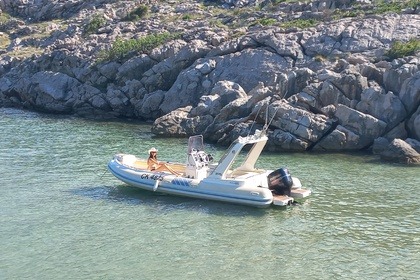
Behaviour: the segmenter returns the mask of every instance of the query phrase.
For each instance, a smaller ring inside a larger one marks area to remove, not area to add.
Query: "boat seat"
[[[137,161],[135,164],[136,167],[142,169],[146,169],[148,168],[147,163],[141,161]]]

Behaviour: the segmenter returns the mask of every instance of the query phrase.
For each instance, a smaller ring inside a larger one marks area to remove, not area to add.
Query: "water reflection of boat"
[[[268,139],[265,132],[257,130],[254,134],[239,138],[231,144],[218,163],[213,163],[211,156],[204,151],[203,139],[201,135],[189,137],[186,163],[167,163],[172,169],[181,174],[177,176],[168,172],[147,170],[147,160],[128,154],[118,154],[109,162],[108,167],[111,173],[120,180],[132,186],[152,191],[158,191],[164,193],[240,204],[261,207],[267,207],[271,205],[285,206],[291,204],[295,199],[304,198],[310,195],[311,191],[306,189],[302,189],[299,179],[291,176],[286,168],[281,168],[274,170],[256,169],[255,165]],[[244,148],[248,153],[236,168],[233,167],[234,160],[239,160],[238,156]]]

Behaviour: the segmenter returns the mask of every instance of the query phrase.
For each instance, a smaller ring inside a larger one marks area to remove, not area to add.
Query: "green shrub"
[[[362,16],[364,15],[364,11],[361,9],[351,9],[353,10],[342,11],[338,10],[333,13],[332,17],[334,20],[338,20],[344,18],[350,18]]]
[[[10,15],[6,13],[2,12],[1,14],[0,12],[0,24],[4,24],[10,19]]]
[[[403,9],[408,8],[414,8],[419,5],[419,0],[410,0],[394,1],[390,2],[390,1],[377,0],[377,8],[375,9],[375,13],[380,14],[391,12],[398,13],[400,13]]]
[[[279,4],[285,2],[291,3],[295,2],[299,2],[299,0],[271,0],[272,4],[274,5]]]
[[[188,13],[182,16],[182,20],[186,21],[199,20],[203,18],[203,16],[198,15],[200,14],[194,14],[194,13],[192,14]]]
[[[285,28],[295,27],[303,29],[306,28],[310,27],[315,26],[318,24],[318,21],[314,19],[305,19],[307,20],[300,19],[296,19],[298,20],[294,20],[282,23],[281,26]]]
[[[4,13],[0,13],[0,31],[2,32],[6,32],[8,31],[7,24],[11,18],[9,14],[2,12]]]
[[[132,53],[144,53],[150,51],[154,48],[166,42],[180,37],[180,34],[172,34],[165,32],[157,35],[151,34],[141,38],[137,39],[128,39],[130,40],[117,39],[113,44],[110,50],[102,52],[99,56],[99,61],[106,61],[118,59],[124,59]]]
[[[185,14],[182,18],[183,20],[188,21],[192,19],[192,15],[190,14]]]
[[[129,13],[123,20],[128,21],[137,21],[145,17],[148,13],[148,7],[145,5],[140,5]]]
[[[277,22],[277,20],[272,18],[263,18],[256,21],[256,23],[258,23],[264,26],[268,26],[273,25]]]
[[[209,24],[211,27],[215,27],[223,29],[227,27],[226,26],[220,19],[211,19],[209,20]]]
[[[84,30],[84,34],[86,35],[93,34],[97,32],[99,28],[105,26],[106,22],[106,21],[103,15],[96,14],[96,16],[95,14],[86,26],[85,26]]]
[[[386,54],[390,59],[394,59],[403,57],[408,56],[415,55],[417,51],[420,51],[420,40],[418,39],[413,39],[415,38],[411,39],[407,42],[403,42],[399,41],[394,42],[391,48]]]
[[[398,13],[401,12],[401,4],[399,3],[394,3],[390,2],[392,3],[380,3],[375,10],[376,13],[381,14],[385,13],[392,12]]]
[[[10,43],[11,42],[9,36],[6,34],[2,32],[0,34],[0,49],[6,49],[7,47]]]

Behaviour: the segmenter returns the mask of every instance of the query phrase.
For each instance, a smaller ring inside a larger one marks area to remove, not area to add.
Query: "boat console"
[[[200,180],[206,178],[208,175],[209,169],[209,165],[213,159],[213,157],[204,151],[203,137],[202,135],[192,136],[189,139],[188,151],[186,167],[186,178],[198,179]]]

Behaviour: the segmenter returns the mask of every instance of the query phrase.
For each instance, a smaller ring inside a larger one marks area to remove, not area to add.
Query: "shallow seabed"
[[[273,169],[286,165],[294,177],[300,178],[304,186],[312,190],[313,195],[304,202],[291,207],[261,209],[157,194],[128,187],[111,176],[106,170],[106,164],[115,153],[122,152],[146,156],[149,147],[158,147],[160,159],[185,160],[186,139],[154,138],[150,132],[150,125],[137,123],[95,122],[75,118],[46,115],[12,109],[0,109],[0,159],[0,279],[416,279],[420,273],[420,168],[380,163],[375,156],[363,154],[263,154],[258,166]],[[225,148],[208,145],[207,149],[218,159]]]

